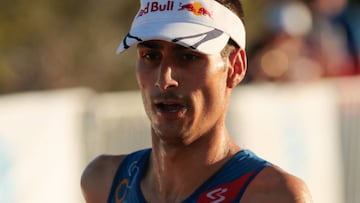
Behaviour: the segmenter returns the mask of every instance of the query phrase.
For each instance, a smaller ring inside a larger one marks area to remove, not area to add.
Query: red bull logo
[[[186,10],[193,13],[194,15],[199,16],[209,16],[210,18],[212,17],[212,13],[210,11],[203,7],[201,3],[197,2],[192,2],[194,3],[185,4],[181,4],[180,2],[180,6],[178,10]]]
[[[150,1],[143,5],[143,6],[138,13],[137,17],[140,17],[150,13],[162,12],[175,11],[174,8],[174,1],[170,0],[166,2]],[[184,4],[180,2],[177,11],[181,11],[184,10],[188,11],[197,16],[207,16],[211,18],[212,17],[212,13],[204,7],[201,3],[197,2],[195,2]]]

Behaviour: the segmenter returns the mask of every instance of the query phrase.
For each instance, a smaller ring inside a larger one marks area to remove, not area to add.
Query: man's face
[[[158,136],[164,141],[178,143],[191,143],[201,135],[208,133],[222,126],[224,121],[228,101],[227,74],[226,61],[219,55],[205,55],[194,51],[176,44],[158,40],[144,42],[139,44],[137,50],[137,64],[136,73],[137,79],[142,95],[145,110],[151,122],[153,133]]]

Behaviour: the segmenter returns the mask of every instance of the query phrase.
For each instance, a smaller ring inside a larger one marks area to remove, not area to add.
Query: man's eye
[[[198,56],[195,54],[189,53],[185,53],[187,54],[184,54],[180,57],[183,57],[181,59],[185,61],[192,61],[198,59]]]
[[[159,53],[155,52],[145,52],[142,54],[142,58],[145,58],[143,59],[154,61],[152,60],[157,60],[161,59],[161,55]]]

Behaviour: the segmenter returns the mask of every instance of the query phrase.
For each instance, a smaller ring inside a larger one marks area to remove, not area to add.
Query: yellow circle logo
[[[118,185],[115,192],[115,199],[116,203],[122,203],[125,198],[127,194],[128,185],[129,183],[128,179],[125,179],[121,181]]]

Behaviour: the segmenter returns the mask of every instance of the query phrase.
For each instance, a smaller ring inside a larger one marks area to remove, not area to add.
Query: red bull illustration
[[[201,3],[197,2],[192,2],[194,3],[185,4],[181,4],[181,2],[178,10],[186,10],[193,13],[194,15],[199,16],[209,16],[210,18],[212,17],[212,13],[207,9],[203,7]]]
[[[189,4],[181,4],[180,2],[180,8],[177,10],[187,10],[191,12],[194,12],[195,9],[195,5],[193,3]]]

